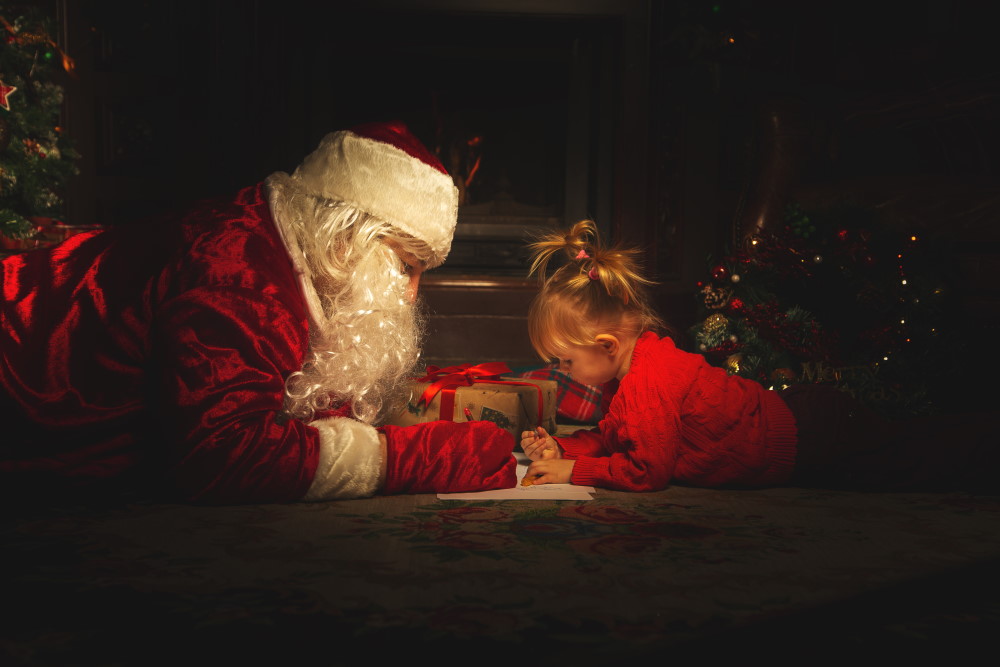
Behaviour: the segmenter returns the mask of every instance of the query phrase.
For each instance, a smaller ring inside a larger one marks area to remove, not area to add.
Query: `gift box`
[[[557,383],[549,380],[520,378],[507,376],[510,370],[504,363],[488,363],[474,366],[470,364],[441,368],[429,366],[426,375],[412,381],[410,398],[405,408],[387,423],[404,426],[439,420],[445,420],[458,422],[480,420],[490,421],[512,434],[519,443],[521,432],[541,426],[551,433],[555,433]]]

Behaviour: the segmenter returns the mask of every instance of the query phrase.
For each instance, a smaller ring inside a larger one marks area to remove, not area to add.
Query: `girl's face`
[[[558,369],[570,375],[573,380],[582,384],[598,386],[618,377],[622,365],[621,356],[602,344],[575,346],[568,349],[560,350],[558,356]]]

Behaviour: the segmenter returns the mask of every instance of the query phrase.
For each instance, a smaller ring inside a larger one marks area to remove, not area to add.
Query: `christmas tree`
[[[72,70],[72,60],[61,51],[51,36],[51,20],[36,7],[0,3],[0,28],[3,40],[0,44],[0,234],[7,243],[28,241],[38,232],[34,218],[52,218],[61,216],[63,203],[60,193],[66,180],[78,171],[75,162],[78,157],[60,128],[60,113],[64,90],[57,78]]]
[[[720,261],[712,263],[709,277],[697,285],[702,318],[690,331],[698,349],[711,363],[775,389],[803,382],[834,384],[890,417],[925,413],[941,408],[935,389],[948,389],[948,377],[961,366],[962,345],[958,337],[956,307],[945,249],[940,243],[925,242],[921,234],[890,228],[870,208],[840,203],[823,211],[805,212],[795,205],[789,207],[784,224],[777,229],[752,235]]]

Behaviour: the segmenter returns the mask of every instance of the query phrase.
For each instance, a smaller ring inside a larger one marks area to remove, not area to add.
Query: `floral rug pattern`
[[[676,487],[659,493],[629,494],[599,490],[592,501],[444,501],[425,495],[277,506],[199,507],[139,503],[103,508],[63,507],[5,517],[2,529],[6,618],[0,631],[0,662],[7,664],[92,664],[138,664],[177,663],[196,641],[207,651],[287,660],[297,647],[337,645],[329,665],[356,649],[367,654],[407,646],[478,652],[477,664],[531,648],[535,655],[587,658],[720,649],[734,637],[764,643],[791,633],[816,639],[837,625],[838,643],[857,646],[878,638],[918,646],[946,637],[949,642],[1000,628],[999,587],[983,579],[1000,563],[1000,498],[959,494],[870,494],[790,488],[759,491],[716,491]]]

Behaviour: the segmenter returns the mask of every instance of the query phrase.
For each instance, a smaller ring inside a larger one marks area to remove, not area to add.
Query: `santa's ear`
[[[609,334],[600,334],[595,337],[596,343],[606,352],[611,355],[616,355],[620,347],[620,341],[616,336]]]

